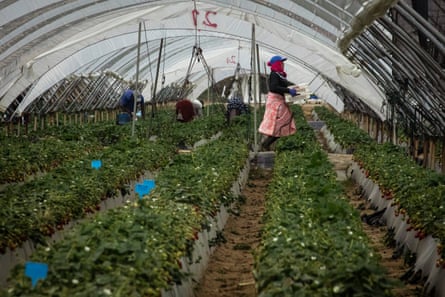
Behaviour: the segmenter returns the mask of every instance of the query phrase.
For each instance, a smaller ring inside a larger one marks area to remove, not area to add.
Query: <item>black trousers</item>
[[[270,146],[278,139],[279,139],[279,137],[269,136],[262,142],[262,149],[266,150],[270,150]]]

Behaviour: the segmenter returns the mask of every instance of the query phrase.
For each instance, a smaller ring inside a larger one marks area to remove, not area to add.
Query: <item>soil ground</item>
[[[245,187],[241,193],[244,201],[239,206],[239,215],[230,215],[223,232],[225,243],[217,247],[210,259],[207,270],[194,297],[252,297],[257,296],[254,277],[253,274],[254,252],[261,240],[262,216],[264,212],[264,195],[272,174],[272,170],[258,167],[253,161],[249,175],[249,179]]]
[[[264,212],[264,196],[269,182],[272,177],[273,169],[260,166],[253,160],[248,182],[242,193],[243,201],[239,205],[238,213],[230,216],[223,231],[225,242],[218,246],[211,257],[206,272],[195,293],[195,297],[253,297],[257,296],[255,281],[253,274],[254,253],[261,240],[262,216]],[[381,264],[388,272],[388,276],[400,280],[410,268],[405,263],[403,257],[394,257],[395,249],[385,243],[385,237],[387,233],[387,228],[383,226],[371,226],[363,221],[363,227],[370,240],[371,244],[381,259]],[[338,173],[339,181],[344,183],[346,191],[352,205],[361,211],[361,215],[368,215],[374,212],[371,207],[362,196],[360,187],[351,180],[346,178],[345,169],[350,165],[352,155],[336,154],[329,153],[329,158]],[[422,296],[421,292],[422,288],[421,284],[401,283],[401,287],[394,290],[395,297],[409,297]],[[313,106],[309,105],[302,105],[307,120],[312,121],[311,113]],[[317,136],[324,147],[323,140],[318,132]]]
[[[395,256],[396,254],[395,247],[388,243],[386,239],[387,231],[387,226],[371,225],[363,222],[363,228],[365,232],[370,240],[370,245],[373,247],[380,257],[380,264],[386,269],[389,276],[394,279],[402,279],[409,270],[409,266],[406,264],[403,256]],[[350,180],[344,182],[347,193],[347,195],[350,199],[351,204],[355,207],[360,210],[361,215],[371,215],[375,212],[367,201],[361,196],[361,188]],[[400,282],[400,286],[393,291],[395,297],[413,297],[422,296],[422,292],[423,286],[420,284],[415,284]]]

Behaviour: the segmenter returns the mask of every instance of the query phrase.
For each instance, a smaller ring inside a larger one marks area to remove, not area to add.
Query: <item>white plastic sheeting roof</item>
[[[148,80],[151,86],[156,65],[160,39],[165,38],[166,42],[162,65],[167,84],[184,80],[192,54],[193,46],[198,45],[202,50],[207,64],[211,67],[216,81],[232,75],[238,62],[248,72],[251,68],[251,41],[254,36],[259,48],[261,72],[266,72],[265,64],[270,57],[277,54],[287,57],[286,69],[289,79],[297,83],[308,83],[311,90],[317,90],[317,94],[341,112],[342,103],[325,79],[339,84],[364,101],[370,108],[383,117],[381,106],[385,96],[363,72],[339,52],[336,43],[345,34],[350,37],[355,15],[362,15],[367,8],[374,7],[379,3],[386,3],[385,12],[390,1],[341,0],[261,1],[238,0],[214,1],[148,1],[126,0],[93,1],[85,0],[59,1],[22,1],[4,1],[0,3],[0,111],[5,111],[17,97],[29,88],[24,98],[16,108],[15,114],[21,114],[29,104],[62,79],[71,75],[112,70],[128,80],[135,80],[139,24],[143,22],[143,31],[141,40],[140,79]],[[208,87],[208,77],[200,64],[192,69],[193,84],[197,85],[195,95]],[[151,98],[149,87],[142,92],[146,98]],[[253,25],[256,32],[252,36]]]

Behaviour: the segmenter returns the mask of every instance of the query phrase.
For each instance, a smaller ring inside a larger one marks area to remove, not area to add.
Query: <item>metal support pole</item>
[[[210,108],[211,104],[210,99],[211,101],[210,96],[210,88],[211,86],[209,78],[207,81],[208,82],[207,95],[207,109],[206,107],[207,112],[207,116],[211,115],[210,114]],[[213,71],[212,74],[213,76]]]
[[[407,4],[400,0],[395,7],[397,11],[401,14],[408,20],[414,24],[419,31],[427,36],[430,40],[441,52],[443,55],[445,52],[445,48],[444,44],[445,42],[445,38],[437,29],[421,16],[411,7]]]
[[[267,62],[265,62],[263,63],[264,69],[264,74],[266,85],[266,93],[269,92],[269,82],[267,70]],[[262,101],[260,97],[259,107],[260,106],[261,108]]]
[[[133,114],[132,129],[131,136],[135,136],[135,124],[136,120],[137,100],[139,96],[139,71],[140,53],[141,33],[142,22],[139,22],[138,39],[137,48],[137,53],[136,74],[136,86],[134,92],[134,99]]]
[[[255,28],[255,24],[252,24],[252,34],[251,59],[253,87],[254,110],[254,123],[253,127],[254,139],[254,152],[256,153],[258,150],[257,145],[258,147],[257,122],[257,108],[258,110],[257,102],[256,81],[255,77],[257,73],[256,69],[256,65],[255,61],[256,57],[256,53]]]
[[[156,93],[158,80],[160,67],[160,63],[162,55],[163,43],[164,39],[162,38],[160,42],[160,46],[158,58],[156,74],[155,80],[152,97],[152,117],[154,117],[156,109]]]
[[[391,111],[392,129],[392,143],[395,145],[397,145],[397,141],[396,124],[397,124],[395,116],[396,116],[395,107],[393,104],[391,107]]]
[[[255,48],[256,50],[255,58],[256,56],[256,76],[255,74],[256,82],[256,95],[258,99],[259,106],[261,106],[261,101],[260,82],[260,75],[261,71],[259,55],[259,47],[257,43]]]

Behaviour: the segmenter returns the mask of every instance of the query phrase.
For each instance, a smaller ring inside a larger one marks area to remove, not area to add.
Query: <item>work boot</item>
[[[269,151],[271,150],[270,147],[278,138],[279,137],[269,136],[262,142],[262,143],[261,147],[263,151]]]

